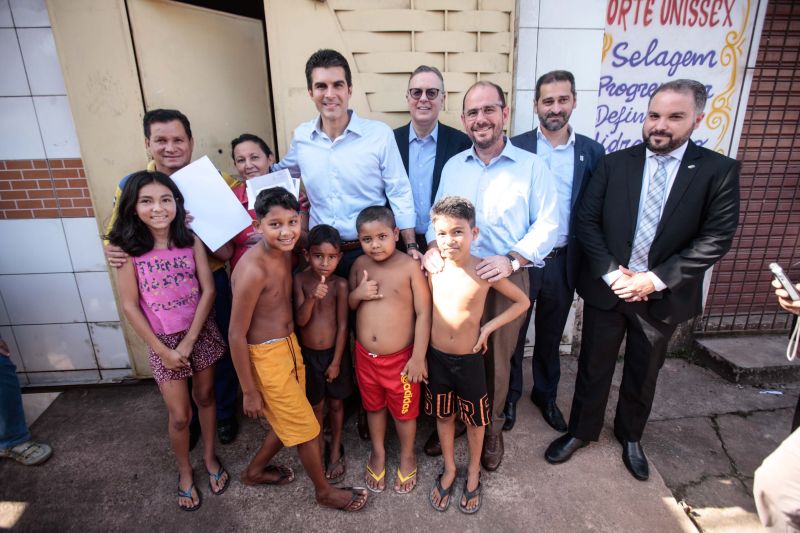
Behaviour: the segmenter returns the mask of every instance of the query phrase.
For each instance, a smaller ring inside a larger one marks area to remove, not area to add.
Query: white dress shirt
[[[333,141],[321,129],[319,116],[296,128],[289,152],[272,167],[273,171],[289,169],[293,177],[302,177],[311,206],[309,227],[327,223],[336,228],[344,240],[355,240],[357,236],[355,222],[360,211],[367,207],[385,204],[387,199],[395,216],[397,227],[401,229],[415,228],[415,211],[411,188],[391,127],[381,122],[362,118],[350,109],[350,120],[343,133]]]
[[[659,221],[664,209],[683,157],[688,146],[688,141],[668,154],[665,154],[671,157],[665,163],[666,167],[667,179],[665,186],[665,191],[659,213]],[[638,232],[638,227],[651,181],[657,171],[658,165],[655,156],[659,155],[646,148],[646,160],[642,180],[642,187],[637,215],[637,225],[636,229]],[[653,283],[657,292],[666,289],[667,285],[651,271],[646,272]],[[608,273],[603,276],[604,281],[610,286],[623,274],[617,270]]]
[[[537,267],[544,267],[544,258],[552,249],[557,236],[559,213],[556,190],[553,177],[545,164],[536,155],[516,147],[506,139],[504,151],[485,165],[474,152],[474,147],[453,156],[444,166],[435,200],[452,195],[462,196],[474,203],[476,210],[476,224],[480,231],[478,239],[473,243],[472,254],[481,257],[504,255],[513,250]],[[435,232],[431,223],[426,234],[428,242],[435,241]]]

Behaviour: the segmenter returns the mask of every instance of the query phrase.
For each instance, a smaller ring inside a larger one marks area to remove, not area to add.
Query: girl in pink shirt
[[[214,297],[214,284],[203,244],[184,224],[185,211],[179,189],[169,177],[159,172],[142,171],[131,175],[126,180],[117,206],[118,215],[107,238],[113,244],[120,247],[132,257],[118,271],[118,286],[124,312],[133,328],[149,347],[149,363],[169,412],[168,434],[179,468],[178,505],[184,511],[196,511],[202,503],[202,495],[194,485],[192,468],[189,458],[189,422],[191,418],[190,393],[186,378],[192,377],[191,393],[198,407],[204,450],[203,456],[212,494],[219,495],[227,489],[230,477],[215,454],[216,415],[213,382],[214,364],[224,353],[224,343],[211,313]]]

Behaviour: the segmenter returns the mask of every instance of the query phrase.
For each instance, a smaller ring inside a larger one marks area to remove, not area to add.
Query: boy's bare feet
[[[359,487],[344,487],[340,489],[330,487],[329,491],[322,493],[317,493],[316,500],[320,505],[337,509],[349,512],[357,511],[364,507],[368,499],[368,493],[366,489]]]
[[[448,472],[445,470],[438,476],[437,483],[432,490],[429,498],[432,505],[437,511],[446,511],[449,506],[456,475],[456,471]]]
[[[261,471],[253,475],[249,470],[245,470],[240,476],[240,480],[245,484],[250,486],[262,484],[271,485],[284,485],[294,481],[295,475],[293,471],[290,467],[283,465],[268,465]]]

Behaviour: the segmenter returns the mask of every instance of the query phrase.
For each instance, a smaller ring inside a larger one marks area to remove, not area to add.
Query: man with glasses
[[[467,133],[473,144],[471,148],[452,157],[444,166],[435,201],[450,195],[464,196],[476,205],[476,223],[481,236],[474,244],[474,255],[483,258],[476,268],[476,274],[492,283],[506,278],[529,294],[529,276],[524,267],[543,267],[545,258],[553,248],[557,235],[559,211],[554,180],[546,165],[535,155],[512,145],[502,132],[510,114],[502,88],[492,82],[478,81],[465,94],[461,119]],[[524,317],[522,316],[491,334],[485,359],[491,410],[491,422],[487,429],[481,459],[482,466],[489,471],[496,470],[501,463],[504,451],[502,435],[503,413],[509,382],[511,358]],[[434,229],[430,226],[427,232],[428,248],[422,263],[430,273],[442,270],[443,260],[436,245]],[[482,323],[501,313],[511,305],[510,301],[495,291],[489,291]]]
[[[416,231],[417,243],[424,254],[427,248],[425,236],[430,220],[429,214],[444,165],[452,156],[469,148],[471,143],[468,137],[462,132],[439,122],[438,117],[444,105],[446,96],[442,74],[436,67],[421,65],[410,76],[406,96],[411,122],[394,130],[395,139],[411,184],[416,214]]]

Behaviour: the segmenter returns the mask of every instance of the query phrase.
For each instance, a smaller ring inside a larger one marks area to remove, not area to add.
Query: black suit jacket
[[[574,230],[575,208],[597,164],[604,153],[604,149],[601,144],[585,136],[575,133],[573,178],[570,219],[570,226],[567,253],[567,282],[570,289],[574,289],[579,268],[581,254],[579,245]],[[537,130],[535,129],[511,138],[512,144],[529,152],[537,153]]]
[[[458,130],[443,124],[439,121],[435,161],[434,165],[431,195],[431,202],[433,202],[440,183],[441,173],[444,165],[452,156],[469,148],[473,145],[466,134]],[[409,133],[410,123],[395,129],[394,130],[395,138],[405,168],[407,173],[409,168]]]
[[[649,269],[667,285],[666,289],[649,295],[648,307],[650,315],[662,321],[675,324],[697,315],[702,311],[702,284],[704,273],[728,251],[736,230],[739,214],[739,162],[689,142],[665,205],[648,257]],[[577,285],[578,292],[589,304],[602,309],[611,309],[620,301],[601,277],[622,265],[627,266],[630,258],[638,213],[646,153],[644,144],[605,155],[587,187],[576,215],[576,232],[587,260],[582,266]]]

